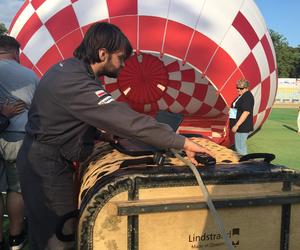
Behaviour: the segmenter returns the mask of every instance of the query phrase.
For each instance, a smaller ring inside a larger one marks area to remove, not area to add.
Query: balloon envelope
[[[161,109],[184,114],[184,120],[180,129],[180,133],[202,134],[221,144],[230,145],[227,121],[230,104],[237,95],[236,83],[239,78],[247,79],[251,84],[250,88],[255,98],[254,117],[254,127],[256,131],[267,119],[274,101],[277,89],[277,68],[274,47],[262,15],[253,0],[234,0],[229,5],[227,0],[121,0],[26,0],[11,23],[10,32],[21,44],[21,62],[41,76],[45,73],[50,66],[61,60],[72,56],[73,51],[80,43],[84,34],[93,22],[106,21],[119,26],[132,43],[135,53],[127,62],[118,79],[102,78],[103,85],[117,100],[127,102],[137,111],[152,114]]]

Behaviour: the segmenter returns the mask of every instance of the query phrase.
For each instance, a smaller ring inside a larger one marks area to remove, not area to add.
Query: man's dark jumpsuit
[[[135,112],[124,103],[117,102],[104,89],[94,75],[89,65],[75,58],[72,58],[61,62],[52,67],[43,77],[35,93],[29,113],[29,118],[26,128],[26,136],[18,157],[17,165],[20,175],[22,191],[29,221],[29,231],[30,249],[44,249],[53,236],[58,217],[76,208],[73,184],[73,171],[70,165],[72,161],[80,161],[86,158],[92,146],[96,128],[104,130],[119,137],[136,139],[159,148],[183,148],[185,137],[175,134],[168,125],[159,123],[151,117]],[[58,244],[55,249],[67,249],[64,244]]]

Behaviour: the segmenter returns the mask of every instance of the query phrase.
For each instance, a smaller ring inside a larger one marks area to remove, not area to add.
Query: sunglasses
[[[235,87],[239,90],[242,90],[246,88],[243,87]]]

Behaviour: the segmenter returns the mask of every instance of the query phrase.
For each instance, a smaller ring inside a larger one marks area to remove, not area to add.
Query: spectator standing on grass
[[[298,114],[297,121],[298,131],[299,136],[300,134],[300,105],[298,108]]]
[[[0,151],[1,155],[0,164],[0,181],[1,191],[7,192],[6,207],[9,219],[9,249],[14,250],[20,249],[24,244],[26,238],[24,228],[24,206],[16,166],[16,162],[17,154],[21,146],[25,133],[25,124],[27,123],[28,111],[35,90],[38,83],[38,79],[34,72],[20,65],[19,60],[19,51],[20,45],[16,39],[7,35],[0,35],[0,101],[4,106],[2,104],[2,114],[5,113],[5,109],[8,104],[12,103],[16,104],[17,114],[10,118],[8,127],[0,134]],[[3,215],[3,200],[2,193],[0,193],[0,211]],[[0,234],[0,244],[4,245],[3,236],[3,232],[1,229]]]
[[[239,155],[247,155],[247,140],[249,132],[253,131],[253,118],[254,98],[252,94],[249,90],[250,84],[247,80],[238,80],[236,87],[238,92],[238,96],[233,102],[230,109],[229,113],[230,123],[230,127],[235,136],[235,149]]]

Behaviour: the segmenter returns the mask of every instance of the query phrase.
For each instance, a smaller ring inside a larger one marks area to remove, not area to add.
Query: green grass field
[[[272,153],[276,155],[276,159],[272,163],[283,165],[292,168],[300,170],[300,136],[297,132],[297,117],[298,113],[297,109],[274,108],[271,113],[268,119],[264,124],[262,128],[248,140],[248,149],[249,153],[264,152],[268,153]]]

